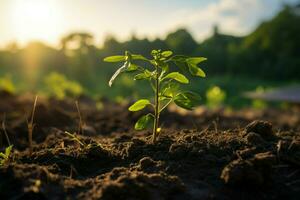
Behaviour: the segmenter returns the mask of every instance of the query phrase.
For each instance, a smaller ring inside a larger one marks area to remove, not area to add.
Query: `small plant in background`
[[[129,111],[133,112],[142,110],[147,106],[151,106],[153,109],[153,113],[149,113],[143,116],[136,122],[135,127],[136,130],[142,130],[148,127],[148,126],[153,120],[153,126],[152,143],[156,142],[158,136],[160,131],[159,122],[160,114],[170,103],[174,102],[178,106],[190,110],[192,109],[200,103],[200,96],[194,92],[188,91],[180,91],[180,84],[188,84],[189,80],[186,76],[177,71],[170,71],[170,64],[174,63],[178,67],[185,72],[189,72],[192,76],[205,77],[205,72],[196,65],[206,60],[204,57],[191,57],[180,55],[173,55],[172,51],[153,50],[151,53],[152,59],[148,59],[141,55],[132,54],[126,50],[125,55],[119,55],[107,57],[103,61],[110,62],[125,62],[113,75],[109,82],[109,86],[111,86],[118,75],[124,72],[137,72],[134,77],[134,80],[148,80],[154,92],[154,101],[152,102],[147,99],[140,99],[131,106],[129,107]],[[144,61],[150,64],[153,68],[149,69],[133,63],[135,60]]]
[[[52,72],[46,77],[44,81],[46,86],[45,90],[48,95],[53,96],[58,99],[63,99],[67,96],[78,96],[82,94],[83,93],[83,89],[81,85],[75,81],[70,80],[65,76],[56,72]]]
[[[266,109],[268,106],[267,102],[260,99],[254,99],[252,102],[252,107],[255,109]],[[264,94],[262,93],[266,92],[266,88],[265,88],[262,86],[258,86],[255,91],[258,94]]]
[[[10,75],[8,74],[6,75],[5,76],[0,78],[0,90],[3,90],[10,93],[14,93],[16,92],[16,88],[14,84]]]
[[[13,145],[11,145],[6,148],[4,153],[0,152],[0,166],[3,166],[9,163],[11,154],[12,152]]]
[[[33,132],[35,126],[34,121],[34,117],[37,103],[38,97],[39,96],[36,96],[34,102],[30,121],[27,120],[28,133],[29,145],[29,154],[32,155],[33,151],[33,147],[32,140],[33,142],[32,138]]]
[[[210,108],[220,108],[223,104],[226,98],[226,92],[219,87],[218,86],[214,86],[210,88],[209,88],[206,93],[207,106]]]

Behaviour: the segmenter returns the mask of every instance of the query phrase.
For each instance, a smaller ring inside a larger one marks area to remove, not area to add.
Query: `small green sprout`
[[[0,152],[0,166],[3,166],[9,163],[10,159],[10,156],[12,152],[13,145],[11,145],[6,148],[4,153]]]
[[[83,140],[82,142],[80,138],[75,135],[77,134],[72,134],[66,131],[64,133],[71,138],[71,140],[76,142],[80,145],[84,147],[88,145],[83,142]]]
[[[125,55],[119,55],[107,57],[103,61],[110,62],[123,62],[124,64],[114,73],[109,82],[109,86],[111,86],[118,75],[124,72],[136,72],[133,80],[148,80],[154,92],[154,101],[152,102],[147,99],[140,99],[131,106],[129,107],[129,111],[135,112],[143,109],[148,106],[152,107],[154,111],[143,116],[136,122],[135,127],[136,130],[142,130],[148,127],[151,122],[154,122],[153,129],[152,142],[155,143],[161,129],[159,126],[159,120],[161,112],[173,101],[176,105],[185,109],[191,110],[200,103],[200,96],[194,92],[188,91],[183,91],[179,90],[180,84],[188,84],[189,80],[186,76],[177,71],[170,71],[170,64],[174,64],[182,70],[180,71],[189,72],[192,76],[202,77],[206,76],[203,70],[196,66],[207,59],[203,57],[189,57],[181,55],[172,56],[174,52],[170,51],[153,50],[151,53],[153,59],[148,59],[141,55],[132,54],[126,50]],[[134,61],[143,61],[151,65],[152,69],[148,69],[134,63]]]

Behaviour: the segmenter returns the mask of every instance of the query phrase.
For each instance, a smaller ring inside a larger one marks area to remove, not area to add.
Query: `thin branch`
[[[31,119],[30,123],[33,124],[34,117],[37,103],[38,97],[36,94],[34,103],[33,107]]]
[[[75,101],[76,106],[78,114],[79,120],[78,128],[78,132],[79,134],[83,134],[83,124],[81,114],[79,105],[78,101]]]
[[[152,90],[153,89],[154,92],[156,92],[156,89],[154,83],[153,84],[152,79],[149,80]]]
[[[11,144],[10,140],[8,136],[8,132],[7,134],[5,123],[6,119],[6,115],[4,113],[4,118],[2,122],[2,128],[4,133],[6,137],[6,139],[8,143],[9,146],[11,146]]]
[[[171,98],[159,111],[159,113],[163,111],[173,100],[173,98]]]
[[[35,98],[32,111],[31,119],[28,123],[27,121],[28,128],[28,132],[29,144],[29,154],[32,155],[33,151],[33,147],[32,142],[33,144],[32,138],[33,132],[35,125],[33,122],[34,121],[34,117],[36,109],[37,102],[38,98],[37,94],[35,97]]]

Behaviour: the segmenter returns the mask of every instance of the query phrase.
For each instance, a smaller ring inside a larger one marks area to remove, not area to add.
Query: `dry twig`
[[[31,117],[30,121],[29,122],[27,121],[28,130],[29,146],[29,154],[32,155],[33,151],[32,137],[34,128],[35,126],[34,121],[34,117],[37,103],[38,97],[37,95],[35,98],[35,100],[33,106]]]

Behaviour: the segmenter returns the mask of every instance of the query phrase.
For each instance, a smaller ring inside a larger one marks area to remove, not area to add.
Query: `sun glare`
[[[61,29],[61,17],[60,13],[59,8],[53,1],[45,0],[42,1],[38,0],[15,0],[12,5],[12,23],[14,31],[18,34],[18,38],[21,42],[28,41],[34,39],[42,40],[47,42],[55,40],[58,34],[57,31]]]

